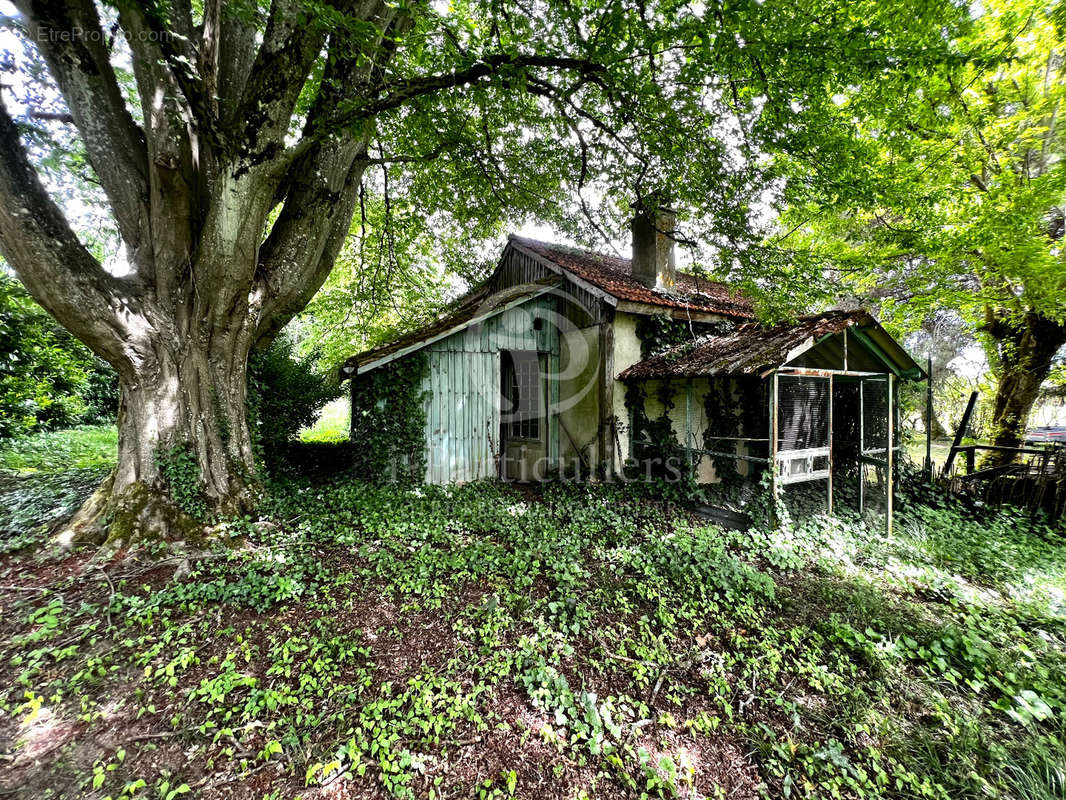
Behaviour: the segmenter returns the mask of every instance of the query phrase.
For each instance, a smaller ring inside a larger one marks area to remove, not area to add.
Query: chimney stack
[[[631,223],[632,239],[632,276],[650,288],[671,293],[675,291],[676,275],[673,234],[675,227],[675,212],[664,205],[654,204],[654,216],[640,206],[636,206],[636,213]]]

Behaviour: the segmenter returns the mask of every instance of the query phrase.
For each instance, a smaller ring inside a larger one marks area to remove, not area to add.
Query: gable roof
[[[348,358],[339,369],[342,380],[355,374],[368,371],[447,336],[477,322],[483,321],[553,289],[561,282],[557,277],[512,287],[493,293],[484,285],[462,297],[453,309],[435,320],[392,341]]]
[[[621,300],[669,309],[682,309],[725,316],[740,320],[755,320],[753,306],[741,294],[725,284],[682,272],[677,273],[677,292],[669,293],[654,290],[632,277],[632,260],[512,235],[507,246],[528,254],[555,273],[602,294],[611,304]],[[453,307],[441,317],[391,341],[348,358],[340,367],[341,379],[372,369],[531,298],[558,285],[561,278],[549,278],[541,281],[505,288],[495,293],[490,291],[491,279],[459,299]]]
[[[676,276],[676,292],[668,293],[650,288],[632,276],[632,259],[618,257],[512,235],[508,245],[533,255],[594,286],[614,298],[636,303],[717,314],[739,319],[755,319],[755,313],[751,303],[733,288],[723,283],[709,280],[688,273],[678,272]]]
[[[698,377],[722,374],[764,374],[797,358],[827,336],[853,330],[866,348],[885,364],[887,370],[903,377],[920,378],[925,372],[886,331],[868,311],[854,311],[835,311],[800,317],[796,322],[764,327],[757,323],[747,323],[724,335],[708,335],[673,347],[634,364],[619,374],[621,380],[649,379],[673,377]]]

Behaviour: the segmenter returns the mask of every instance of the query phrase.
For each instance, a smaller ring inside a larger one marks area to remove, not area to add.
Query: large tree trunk
[[[192,539],[213,516],[245,513],[253,508],[257,487],[256,468],[246,414],[247,365],[250,339],[249,335],[205,336],[210,346],[199,346],[199,335],[175,337],[153,330],[148,336],[145,357],[136,372],[120,375],[119,445],[117,466],[111,476],[70,523],[72,537],[80,541],[101,541],[108,537],[126,540],[140,536]],[[247,320],[235,320],[227,329],[240,331],[248,328]]]
[[[362,175],[370,163],[432,160],[434,153],[367,154],[381,118],[394,120],[431,95],[493,82],[547,97],[562,93],[546,77],[524,82],[517,74],[556,71],[604,86],[608,70],[585,54],[498,52],[461,59],[436,72],[408,74],[412,65],[388,69],[405,33],[414,29],[424,7],[373,1],[327,3],[313,14],[301,0],[276,0],[252,15],[233,12],[225,3],[204,2],[197,25],[189,3],[150,5],[121,0],[111,4],[129,50],[140,113],[136,120],[128,106],[129,86],[117,79],[109,33],[93,0],[17,0],[28,39],[39,49],[69,109],[96,177],[112,211],[131,268],[122,276],[113,275],[81,242],[44,186],[21,141],[19,129],[0,96],[0,252],[39,303],[116,370],[121,386],[119,458],[114,474],[79,512],[71,527],[80,538],[100,538],[104,519],[123,540],[145,532],[189,538],[203,519],[244,511],[253,503],[256,479],[245,409],[247,356],[252,346],[265,343],[303,308],[323,283],[347,235],[359,198]],[[436,153],[463,141],[465,132],[454,142],[442,139]]]
[[[214,510],[230,513],[246,510],[249,498],[248,485],[254,471],[251,445],[245,412],[245,397],[247,352],[233,346],[224,363],[214,363],[211,355],[204,351],[189,352],[178,358],[164,347],[159,354],[157,371],[133,381],[122,381],[119,423],[119,455],[113,490],[119,494],[135,482],[154,483],[160,479],[160,464],[166,462],[166,451],[186,448],[196,457],[200,490]]]
[[[1023,445],[1030,413],[1043,383],[1049,375],[1053,358],[1066,341],[1066,326],[1034,313],[1029,313],[1020,321],[991,320],[984,328],[996,343],[999,380],[993,402],[990,430],[992,444],[1003,447],[1019,447]],[[982,467],[990,467],[1008,463],[1014,459],[1014,453],[989,451],[982,461]]]

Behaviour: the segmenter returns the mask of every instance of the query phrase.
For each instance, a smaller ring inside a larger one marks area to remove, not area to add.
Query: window
[[[503,418],[507,434],[510,438],[531,440],[539,440],[542,411],[541,374],[539,353],[533,351],[503,351],[503,388],[506,401]]]

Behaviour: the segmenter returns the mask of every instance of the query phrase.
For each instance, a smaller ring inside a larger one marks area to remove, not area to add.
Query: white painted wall
[[[598,451],[601,355],[599,346],[600,326],[593,325],[585,328],[568,330],[560,336],[559,411],[560,430],[559,446],[565,469],[568,461],[579,457],[578,450],[591,466],[597,465],[603,457]]]
[[[613,353],[613,379],[628,367],[640,361],[640,342],[636,332],[637,316],[622,312],[616,312],[614,320]],[[622,463],[630,457],[629,414],[625,404],[626,387],[622,382],[615,380],[613,395],[613,414],[618,424],[618,445]],[[620,469],[621,463],[615,463],[616,469]]]

